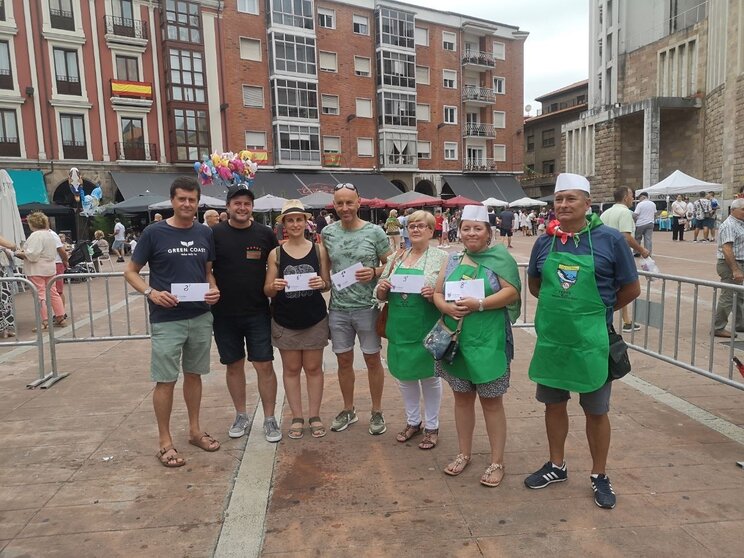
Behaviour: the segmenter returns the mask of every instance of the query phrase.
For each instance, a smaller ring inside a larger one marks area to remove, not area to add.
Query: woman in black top
[[[264,293],[272,299],[272,344],[279,349],[282,358],[284,387],[293,418],[288,434],[289,438],[296,439],[303,437],[304,425],[300,373],[304,367],[306,376],[310,417],[308,421],[312,436],[318,438],[325,436],[326,430],[319,416],[323,390],[322,356],[324,347],[328,344],[329,331],[326,302],[321,293],[330,289],[329,263],[324,246],[305,239],[304,235],[310,214],[305,212],[304,207],[298,200],[288,200],[277,220],[287,233],[287,241],[269,254],[264,289]]]

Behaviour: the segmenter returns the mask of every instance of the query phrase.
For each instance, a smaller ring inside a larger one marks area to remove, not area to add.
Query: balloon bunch
[[[246,184],[249,188],[253,186],[257,165],[252,159],[252,153],[248,150],[243,150],[238,153],[229,152],[223,153],[213,153],[209,158],[204,156],[202,161],[195,161],[194,169],[198,176],[202,185],[211,185],[216,178],[228,185]]]

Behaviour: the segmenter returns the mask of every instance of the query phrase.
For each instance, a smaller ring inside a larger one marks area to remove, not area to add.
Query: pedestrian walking
[[[730,207],[731,213],[721,225],[718,236],[717,245],[717,261],[716,270],[722,282],[734,285],[742,285],[744,281],[744,198],[738,198],[732,202]],[[727,338],[736,337],[736,332],[744,332],[744,294],[735,292],[729,289],[721,289],[716,307],[714,330],[714,336]],[[734,306],[734,298],[736,302],[736,323],[732,326],[733,330],[725,329]]]
[[[639,246],[642,242],[646,250],[652,254],[652,238],[655,220],[656,206],[648,197],[646,193],[639,194],[639,201],[634,211],[636,217],[635,226],[635,239]],[[636,253],[641,254],[637,250]]]

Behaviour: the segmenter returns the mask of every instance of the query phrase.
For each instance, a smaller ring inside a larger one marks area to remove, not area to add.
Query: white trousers
[[[422,422],[420,399],[423,392],[425,422],[424,427],[429,430],[439,429],[439,414],[442,396],[442,391],[441,378],[437,377],[433,377],[420,380],[408,381],[397,381],[403,398],[407,420],[407,424],[415,426]]]

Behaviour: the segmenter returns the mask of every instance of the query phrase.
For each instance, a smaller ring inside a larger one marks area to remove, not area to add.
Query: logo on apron
[[[562,288],[566,291],[572,287],[576,283],[578,274],[580,267],[561,264],[559,264],[556,272]]]

